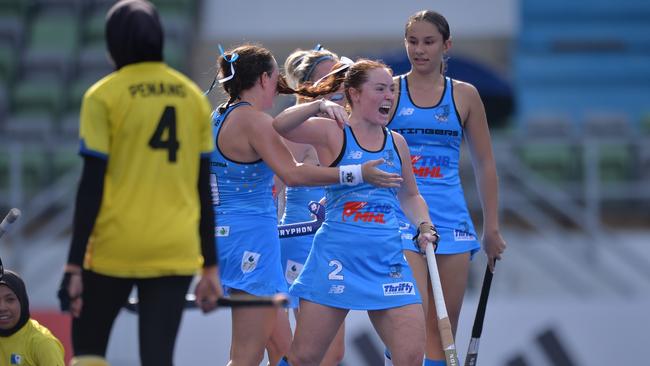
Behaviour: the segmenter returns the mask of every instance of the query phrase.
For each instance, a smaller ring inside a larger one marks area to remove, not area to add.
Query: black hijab
[[[21,308],[21,314],[18,322],[12,329],[0,329],[0,337],[8,337],[12,335],[22,328],[26,324],[30,317],[29,308],[29,303],[25,285],[22,279],[13,271],[5,269],[2,277],[0,280],[0,285],[5,285],[13,291],[19,300]]]
[[[120,0],[108,12],[106,20],[105,35],[109,52],[118,70],[124,66],[135,63],[147,61],[163,61],[163,31],[159,17],[155,7],[147,0]]]

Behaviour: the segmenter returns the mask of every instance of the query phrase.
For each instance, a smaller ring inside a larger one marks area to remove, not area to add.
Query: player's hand
[[[377,168],[377,166],[384,163],[385,159],[376,159],[374,160],[370,160],[362,164],[362,171],[363,181],[377,187],[384,188],[399,188],[403,179],[399,174],[389,173]]]
[[[344,107],[334,102],[330,101],[326,99],[321,99],[319,106],[319,113],[322,115],[332,119],[336,121],[338,125],[342,130],[347,122],[348,116],[347,112]]]
[[[433,224],[427,222],[423,222],[419,225],[416,236],[415,235],[414,239],[421,253],[426,253],[426,248],[429,243],[433,245],[434,252],[436,251],[438,246],[439,236]]]
[[[495,260],[502,260],[502,255],[505,250],[507,245],[505,241],[498,230],[494,230],[496,231],[484,232],[482,239],[483,248],[487,256],[488,260],[488,265],[491,272],[494,272]]]
[[[80,267],[75,265],[67,265],[58,291],[58,296],[60,303],[60,307],[61,311],[68,311],[75,317],[79,317],[83,306],[83,302],[81,297],[83,290],[83,285],[81,271],[82,271]]]
[[[203,272],[196,286],[195,291],[196,301],[199,308],[205,313],[215,310],[217,307],[217,301],[223,294],[219,276],[219,272],[217,266],[211,266],[203,269]]]

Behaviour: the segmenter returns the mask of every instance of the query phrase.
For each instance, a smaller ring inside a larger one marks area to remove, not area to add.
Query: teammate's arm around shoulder
[[[310,102],[296,105],[286,109],[276,116],[273,122],[273,126],[277,132],[285,138],[293,142],[309,144],[315,146],[326,147],[332,143],[332,139],[338,139],[341,135],[340,131],[348,119],[346,109],[336,103],[322,99],[318,99]],[[319,117],[315,117],[320,114],[323,114],[330,118]]]
[[[494,260],[501,259],[501,255],[506,248],[506,244],[500,233],[498,213],[498,181],[495,161],[493,153],[490,134],[484,106],[477,90],[473,85],[466,83],[458,83],[455,89],[455,98],[464,122],[465,135],[472,159],[480,199],[482,204],[483,218],[483,232],[482,239],[483,247],[488,257],[488,263],[491,269],[494,270]]]
[[[320,185],[331,184],[338,181],[338,172],[334,169],[321,169],[311,166],[298,164],[295,160],[281,137],[273,127],[273,118],[265,113],[260,112],[255,117],[255,128],[248,128],[244,130],[248,140],[251,146],[264,161],[287,186],[312,185]]]

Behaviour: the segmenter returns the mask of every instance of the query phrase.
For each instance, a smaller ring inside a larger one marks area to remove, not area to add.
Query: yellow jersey
[[[84,263],[85,268],[108,276],[144,278],[168,275],[193,275],[201,264],[199,226],[200,209],[198,187],[199,164],[201,157],[209,156],[214,148],[210,122],[211,107],[206,97],[191,80],[161,62],[142,62],[125,66],[102,79],[88,89],[83,98],[80,120],[80,154],[108,159],[100,210],[88,242]]]
[[[0,337],[0,365],[4,365],[11,366],[15,365],[24,366],[64,366],[64,349],[60,341],[45,327],[41,325],[34,319],[30,319],[19,331],[8,337]]]

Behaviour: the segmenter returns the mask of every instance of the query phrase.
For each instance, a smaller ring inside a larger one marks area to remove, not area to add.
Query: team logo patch
[[[398,282],[394,283],[382,284],[384,296],[392,296],[411,295],[415,295],[415,285],[411,282]]]
[[[398,116],[409,116],[413,114],[414,112],[414,108],[406,107],[402,107],[398,113]]]
[[[449,105],[444,105],[435,109],[434,114],[435,119],[440,122],[447,122],[448,120],[449,115],[450,111]]]
[[[241,269],[243,273],[249,273],[256,269],[261,254],[255,252],[245,251],[243,255],[242,260]]]
[[[393,166],[395,165],[394,160],[394,152],[391,150],[386,150],[385,152],[384,150],[384,154],[383,158],[387,166]]]
[[[215,236],[218,237],[228,237],[229,235],[230,227],[228,226],[216,226],[215,229]]]
[[[362,158],[363,154],[363,152],[361,151],[352,151],[348,154],[348,158],[351,159],[357,160]]]
[[[285,272],[285,278],[288,284],[293,284],[296,279],[302,270],[303,266],[303,264],[291,260],[287,260],[287,264]]]
[[[10,357],[10,364],[13,365],[22,365],[22,356],[18,354],[12,353]]]
[[[402,267],[400,264],[396,264],[398,265],[391,266],[389,276],[392,278],[397,279],[402,278]]]
[[[346,285],[331,285],[331,286],[328,293],[331,294],[341,294],[344,292],[345,286]]]
[[[477,239],[474,235],[467,232],[458,230],[454,230],[454,240],[457,241],[474,241]]]

